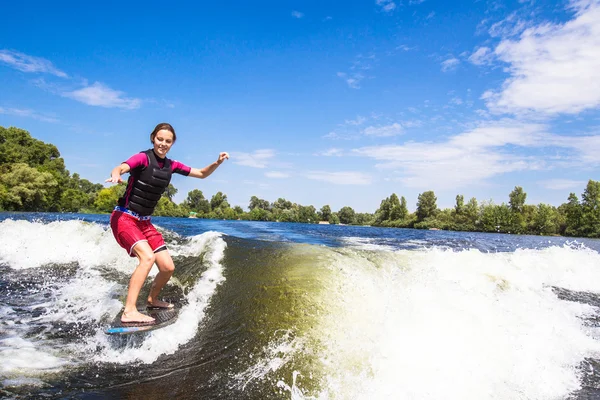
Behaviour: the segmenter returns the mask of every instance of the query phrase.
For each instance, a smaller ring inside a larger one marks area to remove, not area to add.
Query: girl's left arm
[[[227,159],[229,159],[229,154],[226,152],[221,152],[218,157],[217,161],[214,162],[201,169],[191,168],[190,172],[187,176],[204,179],[209,176]]]

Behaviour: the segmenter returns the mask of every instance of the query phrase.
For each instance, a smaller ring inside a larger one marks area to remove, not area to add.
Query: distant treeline
[[[433,191],[427,191],[418,195],[416,212],[412,213],[408,211],[406,199],[395,194],[381,201],[380,207],[373,213],[357,213],[348,205],[335,212],[327,204],[317,210],[313,205],[305,206],[293,203],[281,197],[273,203],[252,195],[246,212],[241,206],[230,206],[225,193],[217,192],[208,200],[199,189],[190,191],[183,203],[177,204],[172,200],[178,189],[170,185],[159,202],[154,214],[160,216],[201,218],[314,223],[325,221],[332,224],[350,224],[425,229],[575,236],[580,237],[600,237],[600,182],[590,180],[579,200],[576,194],[570,193],[566,202],[558,207],[544,204],[532,205],[525,204],[527,195],[518,185],[508,196],[508,204],[497,205],[490,201],[480,203],[473,197],[466,204],[463,195],[456,195],[456,203],[453,208],[440,210],[437,206],[437,199]],[[56,146],[34,139],[27,131],[13,127],[8,128],[0,127],[0,211],[35,211],[58,212],[107,213],[113,209],[125,188],[124,183],[106,188],[101,184],[95,184],[67,170]]]

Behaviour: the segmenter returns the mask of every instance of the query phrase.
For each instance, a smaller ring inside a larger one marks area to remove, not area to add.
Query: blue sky
[[[178,203],[193,189],[201,189],[208,198],[218,191],[226,193],[231,204],[246,208],[252,195],[274,202],[279,197],[304,205],[330,205],[334,211],[348,205],[361,212],[374,212],[391,193],[406,197],[410,211],[414,211],[419,192],[434,190],[441,208],[453,207],[457,194],[501,204],[516,185],[525,188],[527,203],[561,205],[572,191],[580,197],[589,179],[600,180],[600,1],[449,1],[411,0],[212,2],[104,2],[100,5],[72,0],[58,3],[26,1],[3,4],[3,22],[0,26],[0,126],[28,129],[35,138],[57,145],[70,171],[94,182],[104,182],[113,167],[135,153],[150,147],[148,135],[158,122],[171,122],[179,135],[169,157],[200,168],[214,161],[220,151],[229,151],[232,158],[205,181],[175,176]]]

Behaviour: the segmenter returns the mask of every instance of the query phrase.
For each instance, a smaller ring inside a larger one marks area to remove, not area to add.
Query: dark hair
[[[176,134],[174,128],[168,123],[159,123],[154,129],[150,135],[150,139],[152,144],[156,135],[160,130],[166,130],[170,131],[173,135],[173,142],[177,141],[176,140]]]

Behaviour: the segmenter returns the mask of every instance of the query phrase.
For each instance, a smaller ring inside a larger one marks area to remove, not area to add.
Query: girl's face
[[[173,138],[173,134],[170,130],[162,129],[156,133],[153,143],[154,145],[154,151],[160,158],[164,158],[170,149],[174,142]]]

